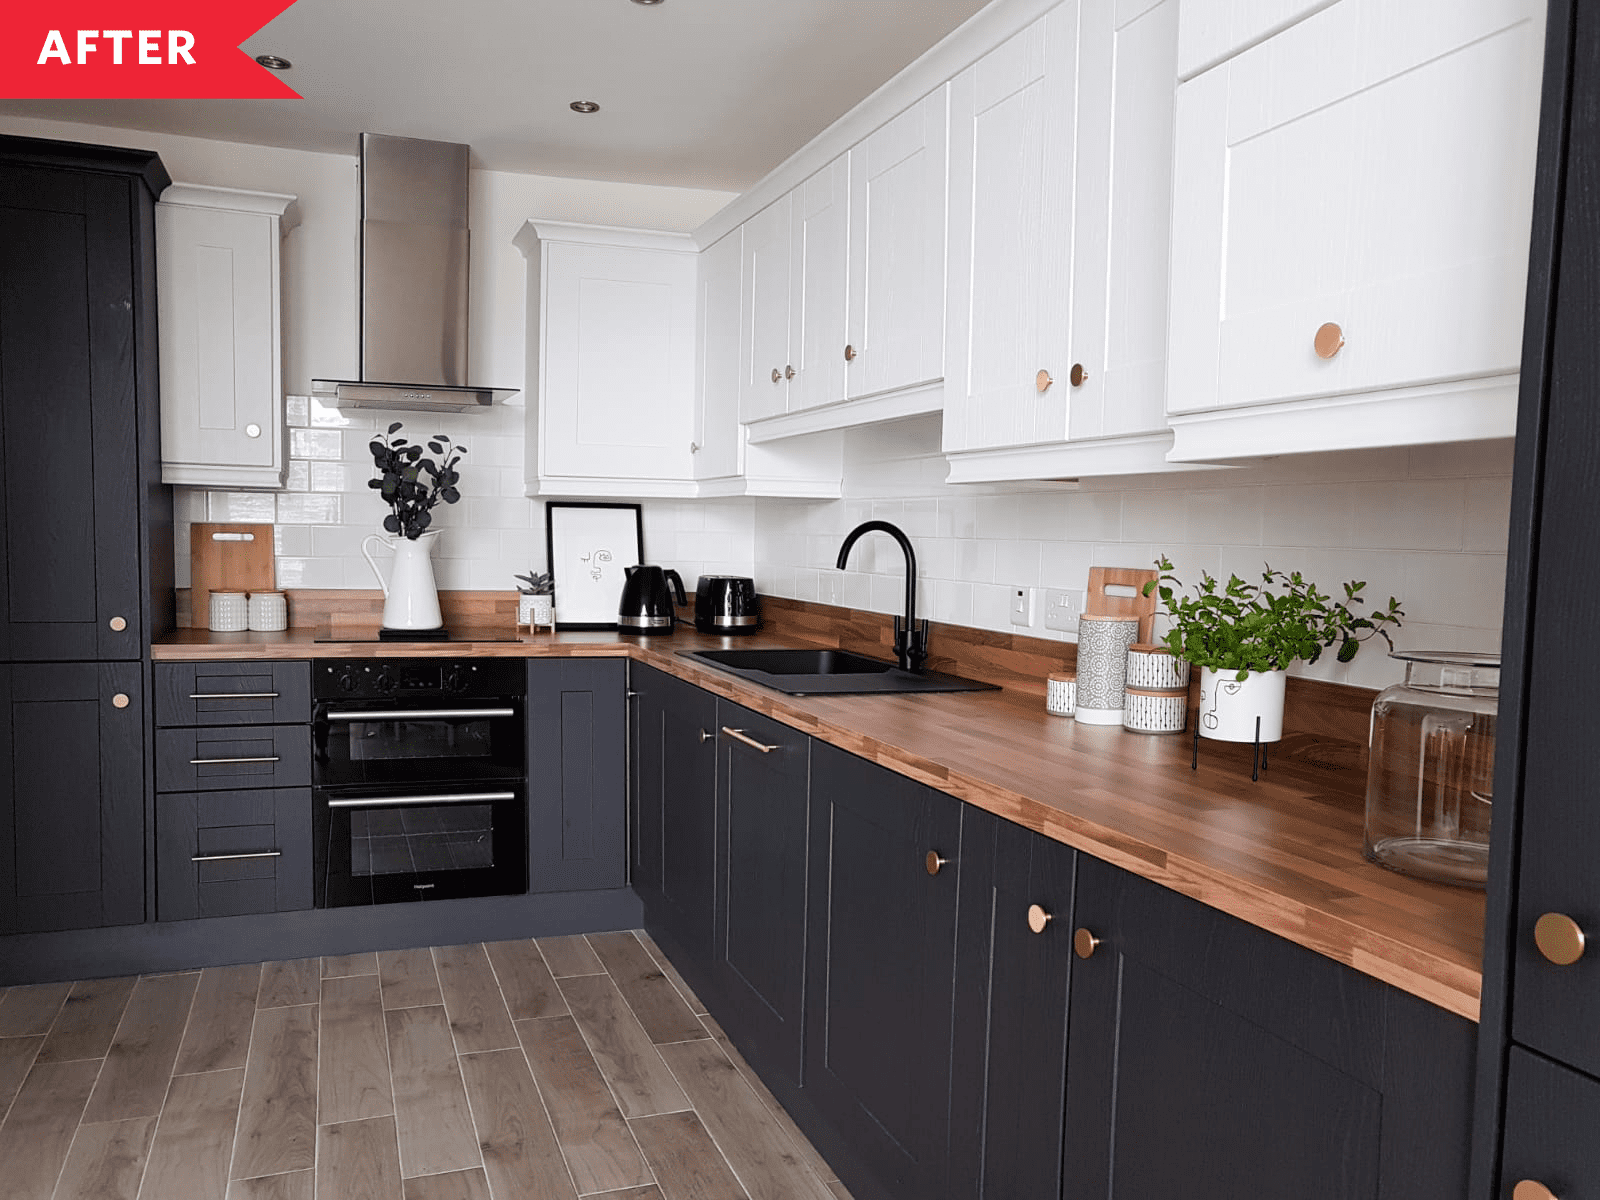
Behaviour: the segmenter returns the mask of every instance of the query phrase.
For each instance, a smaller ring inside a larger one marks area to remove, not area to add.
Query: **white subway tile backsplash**
[[[356,476],[354,469],[341,462],[313,461],[308,463],[308,488],[314,492],[346,492],[356,486],[364,486],[372,473],[368,471]]]
[[[1262,489],[1258,487],[1226,487],[1211,489],[1189,489],[1184,496],[1187,520],[1187,536],[1194,541],[1241,545],[1259,544],[1262,539]],[[1170,540],[1170,532],[1156,535],[1156,540]]]
[[[1041,560],[1041,542],[1019,539],[1002,539],[994,543],[995,555],[994,578],[996,582],[1012,587],[1027,586],[1036,586],[1040,583]]]
[[[311,397],[296,395],[285,395],[285,408],[286,424],[291,427],[306,427],[309,423],[309,408],[311,401]]]
[[[956,577],[974,583],[992,583],[995,577],[996,543],[990,540],[968,539],[958,539],[955,544],[956,550]]]
[[[1466,479],[1435,479],[1368,482],[1354,486],[1352,538],[1355,545],[1414,550],[1460,550],[1463,540]]]
[[[1487,552],[1504,556],[1507,550],[1508,526],[1511,492],[1511,477],[1503,476],[1467,479],[1465,486],[1462,551],[1467,552]]]
[[[1116,492],[1083,492],[1067,496],[1066,515],[1066,526],[1057,536],[1079,541],[1115,540],[1121,538],[1121,495]]]
[[[290,429],[290,457],[330,461],[343,458],[343,435],[338,429]]]
[[[210,496],[209,519],[214,522],[241,522],[250,523],[271,522],[276,519],[276,497],[273,493],[239,492],[212,492]]]
[[[327,525],[338,524],[341,519],[341,497],[336,495],[309,493],[286,493],[278,496],[277,521],[286,524],[314,524]]]
[[[1122,538],[1137,541],[1188,541],[1189,537],[1185,494],[1180,491],[1153,490],[1124,492],[1122,503]]]
[[[1357,485],[1348,483],[1270,486],[1264,489],[1262,541],[1273,544],[1342,547],[1352,545],[1352,494]]]
[[[288,467],[285,490],[295,492],[304,492],[310,490],[310,461],[302,459],[290,459]]]

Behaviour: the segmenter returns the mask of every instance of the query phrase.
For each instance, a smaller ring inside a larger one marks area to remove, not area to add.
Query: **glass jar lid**
[[[1407,663],[1405,686],[1457,693],[1497,693],[1499,685],[1500,654],[1493,652],[1438,650],[1391,651],[1390,657]]]

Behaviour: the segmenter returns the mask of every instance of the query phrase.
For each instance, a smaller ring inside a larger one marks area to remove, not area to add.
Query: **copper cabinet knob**
[[[1558,1200],[1557,1195],[1541,1182],[1525,1179],[1516,1183],[1512,1192],[1512,1200]]]
[[[113,631],[119,632],[124,631],[127,627],[127,622],[125,618],[121,616],[115,616],[109,619],[108,624],[109,628]]]
[[[1076,388],[1082,386],[1087,380],[1089,376],[1087,371],[1079,362],[1072,365],[1069,374],[1069,381],[1072,387]]]
[[[1338,353],[1345,343],[1341,327],[1337,323],[1329,322],[1319,327],[1314,337],[1314,351],[1320,358],[1331,359]]]
[[[1086,928],[1080,926],[1074,933],[1073,944],[1076,955],[1081,959],[1087,959],[1093,955],[1101,940]]]
[[[1583,956],[1586,946],[1586,937],[1582,928],[1567,914],[1552,912],[1539,917],[1534,928],[1534,937],[1537,948],[1546,959],[1557,965],[1567,966],[1575,963]]]
[[[1042,394],[1054,383],[1053,379],[1049,372],[1045,369],[1041,369],[1037,372],[1035,381],[1037,391]]]
[[[1033,904],[1028,907],[1027,916],[1028,926],[1033,933],[1041,935],[1054,916],[1038,904]]]
[[[771,373],[771,379],[774,384],[781,382],[783,377],[781,370],[775,366]]]
[[[857,353],[853,345],[847,344],[844,350],[844,355],[845,361],[849,362],[853,361],[857,357]]]
[[[795,369],[792,365],[786,365],[784,372],[784,378],[791,381],[797,373]]]
[[[925,857],[925,868],[929,876],[936,876],[943,866],[947,864],[948,860],[940,855],[936,850],[929,850]]]
[[[125,693],[120,692],[113,695],[111,702],[114,707],[120,709],[124,709],[128,707],[130,703],[130,697]]]

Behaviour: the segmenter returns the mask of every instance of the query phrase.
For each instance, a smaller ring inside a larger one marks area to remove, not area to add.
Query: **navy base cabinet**
[[[621,659],[530,659],[527,665],[527,770],[530,892],[551,892],[619,888],[626,884],[627,746],[625,695],[626,663]]]

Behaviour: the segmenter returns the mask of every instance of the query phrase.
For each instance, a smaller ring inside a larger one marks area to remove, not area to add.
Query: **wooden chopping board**
[[[276,591],[273,524],[195,523],[191,527],[191,627],[207,628],[209,624],[209,592],[214,590],[251,591]]]
[[[1154,615],[1159,600],[1154,591],[1148,596],[1142,595],[1145,583],[1158,580],[1158,572],[1152,569],[1092,567],[1089,573],[1084,609],[1084,615],[1135,618],[1139,621],[1138,642],[1150,643],[1152,639]],[[1116,594],[1111,591],[1112,586],[1122,592],[1132,588],[1134,595]]]

